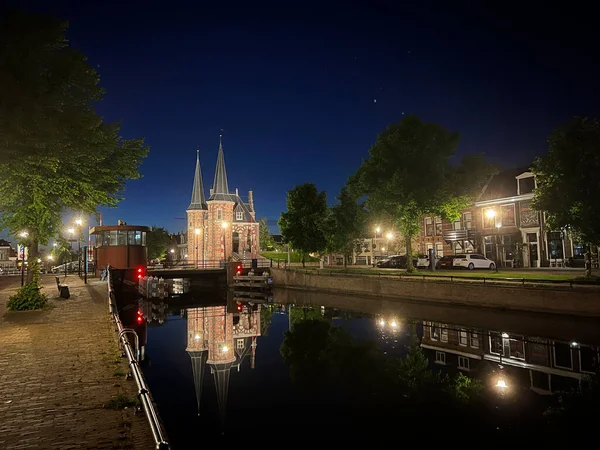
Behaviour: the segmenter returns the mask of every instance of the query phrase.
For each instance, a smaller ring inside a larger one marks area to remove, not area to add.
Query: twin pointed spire
[[[213,185],[213,191],[212,189],[211,200],[215,195],[222,194],[229,195],[228,184],[226,170],[225,166],[224,153],[222,143],[222,134],[219,137],[219,147],[216,167]]]
[[[219,200],[232,201],[228,188],[228,183],[225,165],[224,154],[222,143],[222,133],[219,137],[219,148],[213,186],[209,200]],[[197,150],[197,158],[191,202],[187,210],[204,210],[208,209],[206,202],[207,201],[204,193],[200,162],[199,157],[199,147]]]
[[[203,182],[202,178],[200,162],[199,157],[199,146],[197,149],[197,158],[194,179],[191,202],[187,210],[204,210],[208,209],[206,204],[206,200],[203,187]]]

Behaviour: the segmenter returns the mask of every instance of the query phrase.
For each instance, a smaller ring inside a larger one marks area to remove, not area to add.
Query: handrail
[[[136,343],[139,342],[137,334],[133,330],[123,327],[122,323],[119,317],[117,305],[114,302],[114,292],[112,286],[111,270],[108,270],[107,277],[109,304],[109,310],[115,321],[119,333],[119,337],[124,351],[127,357],[130,369],[138,389],[138,395],[151,430],[155,444],[155,450],[169,450],[170,446],[164,434],[156,411],[152,402],[151,395],[139,366],[137,356],[133,352],[129,341],[125,335],[132,332],[136,335]]]
[[[579,286],[596,286],[600,287],[600,282],[595,281],[577,280],[570,279],[564,280],[535,279],[522,277],[483,277],[463,276],[424,274],[422,273],[414,274],[402,272],[387,272],[375,271],[368,273],[347,271],[324,270],[307,270],[307,269],[284,267],[284,270],[300,272],[307,274],[335,276],[342,277],[375,277],[379,278],[383,277],[405,279],[421,279],[424,281],[428,278],[432,280],[439,281],[459,282],[463,280],[470,281],[478,281],[485,285],[497,282],[509,284],[519,284],[523,286],[540,284],[555,285],[567,285],[571,288]]]

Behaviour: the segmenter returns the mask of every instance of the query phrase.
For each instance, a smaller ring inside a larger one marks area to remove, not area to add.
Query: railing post
[[[525,280],[526,279],[522,278],[522,286],[526,285],[525,284]]]

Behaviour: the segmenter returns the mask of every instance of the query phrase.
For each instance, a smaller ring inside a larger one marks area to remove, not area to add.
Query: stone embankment
[[[278,287],[288,287],[327,292],[373,296],[394,299],[408,299],[434,303],[454,304],[464,306],[540,312],[586,316],[600,316],[600,287],[558,287],[547,285],[540,286],[474,282],[448,281],[437,279],[417,279],[393,277],[382,277],[357,274],[321,274],[317,271],[288,270],[271,268],[274,285]]]

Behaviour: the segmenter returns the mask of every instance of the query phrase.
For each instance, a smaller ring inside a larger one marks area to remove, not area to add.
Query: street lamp
[[[195,228],[194,232],[195,234],[195,242],[196,260],[196,270],[198,267],[198,241],[201,230],[199,228]]]
[[[226,245],[226,240],[225,231],[228,227],[228,223],[225,221],[223,221],[221,225],[223,232],[223,247],[224,253],[223,258],[226,263],[227,258]]]
[[[498,236],[501,225],[502,226],[501,222],[497,222],[496,219],[496,211],[493,209],[488,209],[485,213],[486,217],[491,220],[494,220],[494,226],[497,230],[495,236],[495,268],[497,273],[498,271],[498,264],[499,260],[498,249]]]

